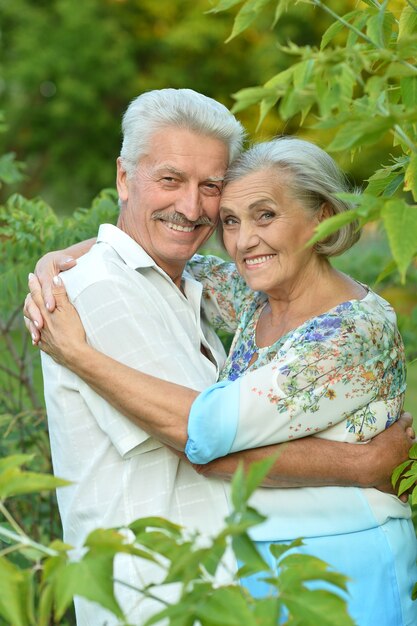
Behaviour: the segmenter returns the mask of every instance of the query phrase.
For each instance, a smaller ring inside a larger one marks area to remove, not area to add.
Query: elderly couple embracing
[[[280,456],[250,502],[268,518],[251,532],[264,559],[271,560],[269,545],[303,536],[305,552],[320,557],[348,578],[348,611],[359,626],[410,626],[417,623],[417,606],[410,598],[416,575],[417,546],[409,505],[391,492],[389,477],[394,467],[405,459],[414,437],[409,416],[401,416],[405,385],[404,351],[392,307],[367,286],[334,269],[328,259],[349,249],[359,237],[354,221],[315,246],[307,245],[320,221],[351,208],[336,195],[347,189],[345,178],[331,157],[313,143],[286,137],[258,144],[243,152],[244,128],[223,105],[189,89],[165,89],[142,94],[129,105],[123,119],[123,143],[117,163],[117,187],[121,209],[117,225],[101,225],[97,238],[45,256],[29,279],[32,295],[26,299],[25,312],[35,345],[40,340],[54,472],[74,482],[58,494],[65,541],[77,547],[95,527],[123,526],[140,517],[156,514],[211,535],[219,529],[229,509],[228,482],[242,458],[246,464],[279,451]],[[159,606],[119,586],[116,592],[130,624],[142,624]],[[152,568],[121,557],[115,563],[115,577],[133,586],[153,581]],[[116,625],[116,618],[83,599],[76,600],[77,626]],[[231,262],[195,253],[218,225]],[[256,597],[269,594],[267,583],[254,576],[241,581]],[[236,333],[227,357],[215,332],[218,328]]]

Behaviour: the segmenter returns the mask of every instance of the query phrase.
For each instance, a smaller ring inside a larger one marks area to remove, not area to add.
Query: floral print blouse
[[[225,443],[221,441],[222,454],[242,449],[275,443],[313,434],[342,441],[359,442],[369,439],[392,424],[400,416],[406,384],[404,349],[396,324],[396,316],[391,306],[370,289],[363,299],[344,302],[323,314],[308,320],[267,347],[256,346],[256,324],[267,300],[265,294],[251,292],[232,264],[217,258],[196,255],[190,262],[189,269],[203,285],[204,308],[209,321],[218,328],[236,332],[230,351],[218,384],[200,395],[199,410],[207,404],[210,416],[199,416],[197,433],[205,418],[210,424],[211,434],[217,430],[221,437],[230,439],[230,449],[225,452]],[[227,426],[228,434],[212,421],[217,414],[230,422]],[[216,441],[210,454],[216,459]],[[201,440],[208,436],[202,429]],[[251,364],[251,360],[256,353],[257,359]]]

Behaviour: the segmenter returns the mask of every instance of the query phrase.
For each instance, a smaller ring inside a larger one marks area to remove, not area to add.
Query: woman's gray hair
[[[235,160],[231,165],[226,175],[225,184],[241,178],[253,172],[266,169],[274,169],[288,172],[291,177],[287,183],[295,199],[299,200],[308,211],[317,212],[325,202],[334,215],[351,210],[351,204],[334,196],[341,192],[353,192],[346,177],[332,158],[323,150],[311,142],[291,137],[281,137],[271,141],[255,144]],[[360,237],[357,219],[333,233],[324,240],[315,244],[314,248],[317,253],[327,257],[339,255],[350,248]]]
[[[123,139],[120,156],[122,165],[130,179],[133,175],[139,159],[147,153],[150,140],[153,134],[167,127],[178,127],[220,139],[229,149],[229,163],[240,154],[245,136],[245,131],[243,127],[226,107],[213,99],[189,89],[176,89],[168,88],[143,93],[131,102],[124,115],[122,123]]]

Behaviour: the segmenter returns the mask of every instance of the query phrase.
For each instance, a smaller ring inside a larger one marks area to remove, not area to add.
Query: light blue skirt
[[[324,560],[336,570],[350,578],[348,585],[348,594],[339,593],[347,602],[349,613],[358,626],[417,626],[417,601],[412,601],[411,596],[412,589],[417,580],[417,543],[415,531],[410,519],[392,519],[382,526],[355,533],[309,538],[304,539],[304,545],[294,549],[294,552],[312,555]],[[263,574],[243,578],[241,582],[255,598],[264,597],[272,593],[271,587],[260,578]],[[273,543],[289,543],[278,541],[276,542],[256,542],[257,547],[265,560],[274,568],[275,562],[268,548]],[[315,588],[330,588],[324,581],[314,585]]]

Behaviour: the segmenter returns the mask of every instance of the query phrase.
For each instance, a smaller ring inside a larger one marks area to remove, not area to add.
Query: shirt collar
[[[139,244],[123,231],[114,225],[107,224],[100,225],[97,237],[97,243],[104,242],[111,246],[125,263],[129,267],[135,270],[142,268],[152,267],[162,275],[172,282],[172,279],[156,263],[145,251]],[[200,284],[189,271],[185,270],[182,277],[184,289],[188,296],[190,289],[196,289],[199,295],[202,289]]]
[[[158,267],[155,262],[144,250],[139,244],[123,231],[114,225],[108,224],[102,224],[99,228],[97,239],[97,243],[104,242],[111,246],[126,264],[133,269],[149,267]]]

